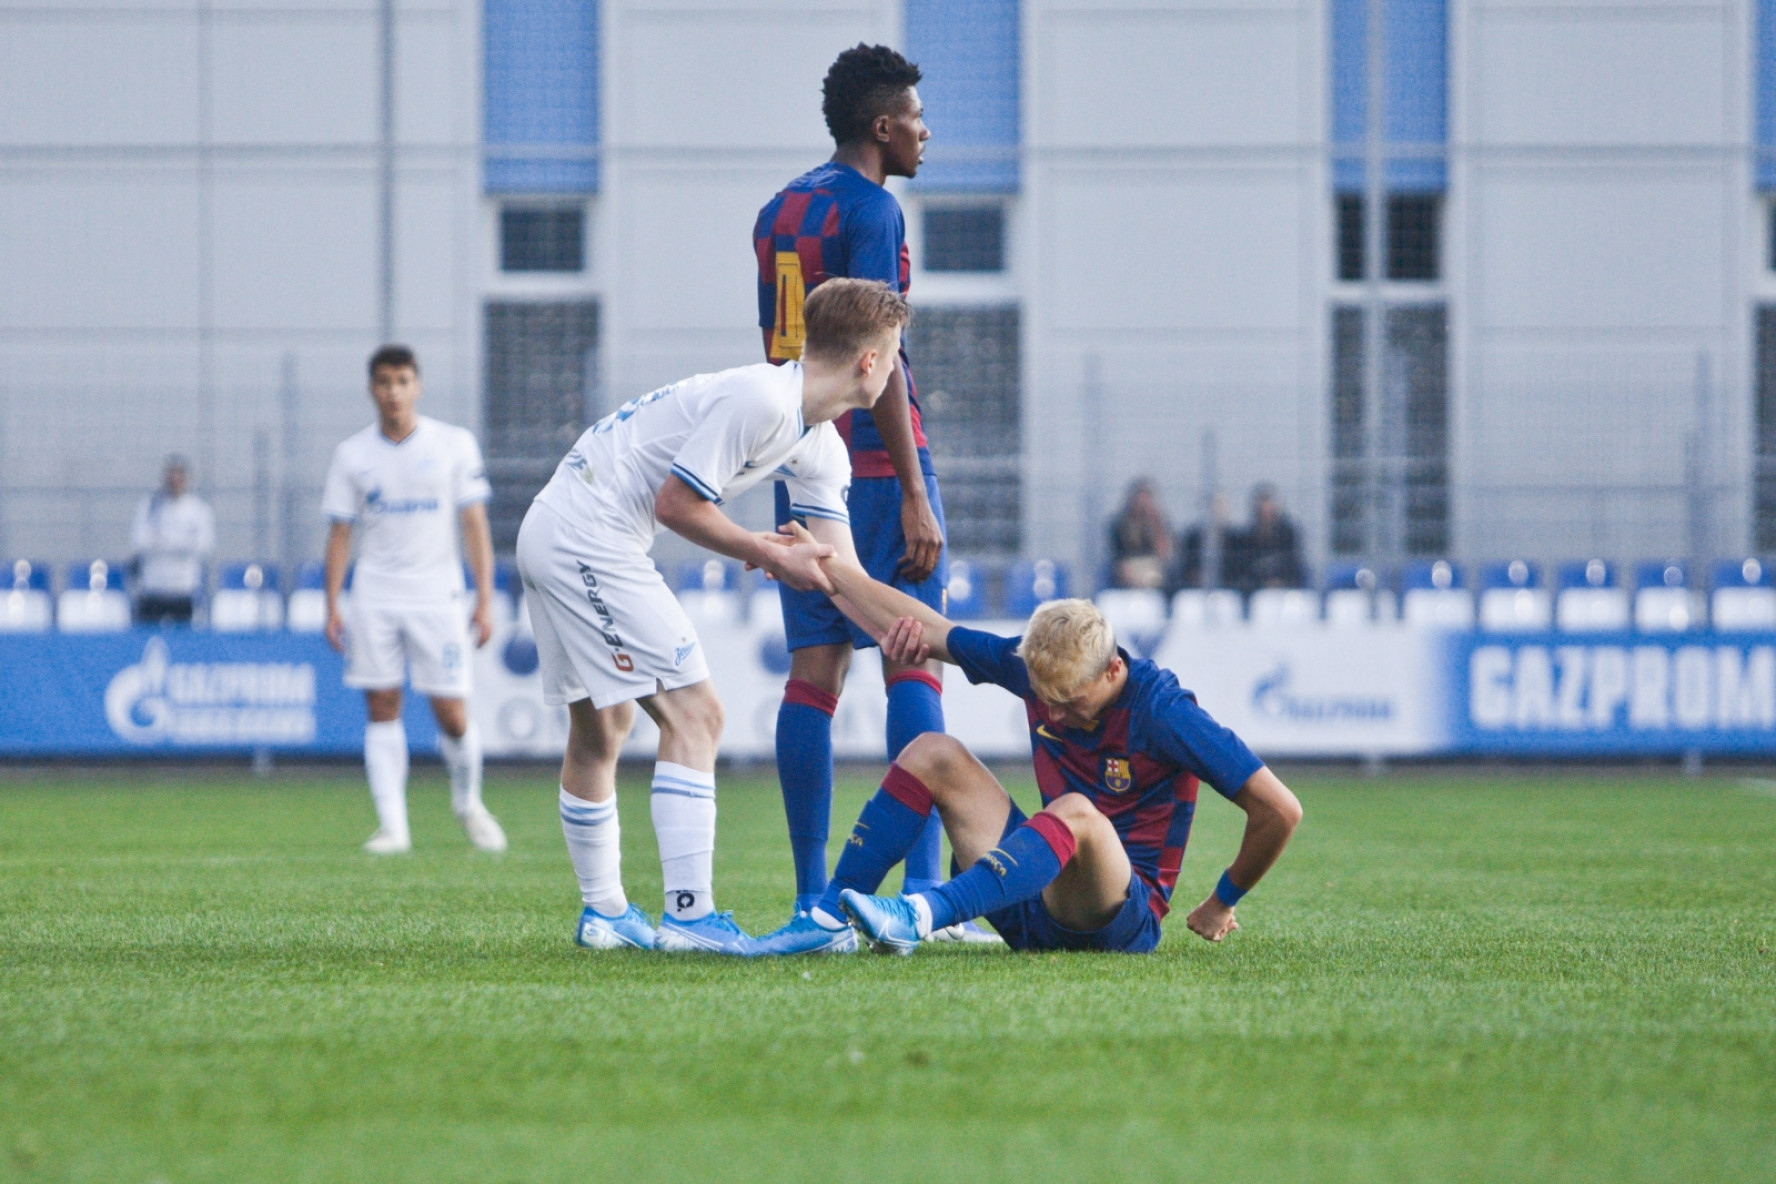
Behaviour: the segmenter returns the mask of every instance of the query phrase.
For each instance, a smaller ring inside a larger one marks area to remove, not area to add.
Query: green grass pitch
[[[1181,922],[1235,849],[1239,812],[1205,791],[1167,938],[1149,958],[928,948],[914,957],[744,962],[577,950],[569,939],[578,908],[546,770],[494,772],[486,796],[513,838],[505,857],[475,855],[452,827],[436,769],[415,774],[415,854],[377,861],[356,850],[373,822],[355,771],[288,771],[264,781],[210,771],[120,769],[86,774],[0,772],[0,1181],[1138,1180],[1143,1181],[1743,1181],[1776,1179],[1776,795],[1767,781],[1638,773],[1403,772],[1368,780],[1323,770],[1285,771],[1308,816],[1284,862],[1240,910],[1244,928],[1219,948],[1194,939]],[[717,895],[754,932],[785,918],[791,872],[772,778],[723,775]],[[623,783],[626,877],[634,900],[658,909],[658,873],[640,770]],[[834,830],[840,839],[871,786],[863,772],[843,779]]]

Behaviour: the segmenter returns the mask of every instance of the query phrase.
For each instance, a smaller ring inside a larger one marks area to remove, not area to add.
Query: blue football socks
[[[887,752],[891,762],[916,737],[927,732],[943,732],[945,728],[940,681],[927,671],[915,670],[895,674],[887,681]],[[929,815],[924,830],[905,858],[905,877],[903,890],[908,893],[925,891],[942,882],[941,849],[943,830],[941,820],[934,811]]]
[[[844,914],[838,896],[846,888],[873,895],[891,868],[903,860],[924,831],[928,819],[936,817],[929,789],[917,778],[896,764],[891,765],[881,787],[865,806],[847,841],[825,893],[816,906],[831,920],[843,920]]]
[[[1038,814],[1006,836],[996,847],[959,876],[923,894],[930,907],[932,930],[972,919],[1038,895],[1057,875],[1074,854],[1077,842],[1069,828],[1051,814]]]
[[[832,719],[838,699],[804,680],[790,679],[777,717],[776,752],[781,788],[795,868],[797,912],[810,908],[827,888],[826,849],[829,834],[833,778],[832,747]]]

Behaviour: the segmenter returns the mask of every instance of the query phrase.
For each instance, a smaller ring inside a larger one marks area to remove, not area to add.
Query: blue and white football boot
[[[806,954],[851,954],[857,951],[856,932],[847,924],[832,929],[822,925],[807,911],[798,911],[789,923],[771,933],[754,939],[751,953],[756,956],[782,956]]]
[[[906,956],[914,952],[929,931],[930,925],[929,913],[921,918],[920,911],[912,898],[906,896],[888,897],[868,895],[846,888],[841,894],[841,902],[855,925],[871,942],[874,952]]]
[[[704,952],[735,956],[750,956],[753,951],[754,940],[735,924],[730,911],[709,914],[693,921],[682,922],[668,915],[663,917],[658,929],[654,948],[668,952]]]
[[[657,941],[656,931],[647,915],[632,904],[620,916],[608,917],[598,913],[590,906],[584,907],[575,936],[576,944],[585,948],[602,950],[624,948],[654,949]]]

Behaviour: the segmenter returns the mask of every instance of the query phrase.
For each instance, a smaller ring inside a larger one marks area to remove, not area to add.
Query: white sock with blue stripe
[[[651,797],[651,814],[661,858],[666,912],[677,920],[692,921],[713,912],[712,864],[716,821],[715,784],[713,772],[704,772],[661,760],[655,766]]]
[[[627,910],[628,904],[621,880],[620,845],[620,827],[615,797],[595,803],[570,794],[562,787],[559,800],[562,829],[584,902],[602,916],[617,917]]]

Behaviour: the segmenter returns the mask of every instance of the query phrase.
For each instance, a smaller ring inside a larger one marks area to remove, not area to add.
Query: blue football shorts
[[[1150,953],[1160,941],[1161,925],[1151,906],[1152,888],[1137,874],[1131,871],[1128,896],[1120,910],[1106,925],[1094,931],[1084,932],[1066,928],[1051,916],[1039,895],[1008,907],[985,914],[985,919],[998,931],[1010,949],[1026,951],[1071,950],[1128,953]],[[1027,820],[1021,809],[1012,801],[1002,840]]]
[[[874,579],[899,589],[940,613],[945,612],[948,577],[948,547],[944,546],[933,574],[917,584],[908,580],[896,570],[906,551],[901,519],[901,486],[897,477],[880,478],[853,478],[846,501],[854,543],[864,568]],[[874,647],[875,641],[849,621],[825,595],[817,592],[800,592],[781,584],[779,588],[788,649],[792,651],[812,646],[850,642],[857,649]],[[927,495],[940,528],[948,536],[936,476],[924,474]],[[776,521],[779,526],[791,521],[787,486],[775,483]]]

